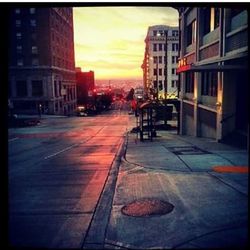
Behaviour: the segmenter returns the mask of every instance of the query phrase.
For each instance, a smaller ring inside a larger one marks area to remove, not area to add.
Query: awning
[[[177,73],[180,73],[188,71],[194,72],[211,71],[221,71],[238,70],[247,70],[248,68],[248,66],[246,65],[224,65],[212,64],[209,64],[205,65],[187,65],[177,68]]]

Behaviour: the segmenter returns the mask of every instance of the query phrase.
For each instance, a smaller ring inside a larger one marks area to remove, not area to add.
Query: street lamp
[[[158,73],[159,69],[157,68],[159,68],[158,61],[158,57],[157,56],[155,57],[156,59],[156,84],[157,85],[153,84],[154,90],[156,90],[156,98],[158,101]],[[152,60],[153,60],[153,64],[154,66],[154,60],[153,59],[154,59],[153,57],[150,57],[151,62]],[[154,67],[153,68],[154,70]]]
[[[165,100],[166,102],[167,96],[167,70],[168,54],[167,55],[168,47],[168,30],[165,30],[165,59],[166,57],[165,62],[165,66],[164,71],[165,75],[164,84],[164,92]]]

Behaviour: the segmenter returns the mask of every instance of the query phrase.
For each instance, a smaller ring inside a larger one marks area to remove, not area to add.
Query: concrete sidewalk
[[[106,233],[105,248],[134,248],[139,249],[158,248],[210,248],[233,247],[246,247],[248,240],[248,174],[240,171],[248,169],[248,156],[247,151],[218,143],[210,139],[198,138],[176,135],[176,131],[159,131],[153,141],[140,142],[135,134],[129,132],[127,140],[126,154],[120,166],[109,222]],[[168,202],[174,206],[173,210],[169,213],[161,215],[152,215],[144,217],[129,216],[122,213],[121,210],[126,204],[147,198]],[[214,166],[233,167],[233,173],[219,172],[213,168]]]

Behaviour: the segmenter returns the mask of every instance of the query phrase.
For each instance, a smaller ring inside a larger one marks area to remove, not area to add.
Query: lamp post
[[[158,62],[158,55],[156,58],[156,72],[157,70],[156,75],[156,99],[158,102],[158,81],[159,83],[158,79],[159,81],[158,76],[159,67]]]
[[[153,82],[154,94],[154,100],[155,98],[155,91],[156,93],[156,100],[158,100],[158,57],[154,57],[156,58],[156,86]],[[154,68],[154,58],[152,57],[148,58],[152,61],[153,61],[153,70]]]
[[[166,57],[164,64],[165,62],[164,67],[164,72],[165,76],[164,81],[164,89],[165,105],[165,114],[166,116],[167,108],[167,71],[168,53],[167,54],[168,50],[168,30],[165,30],[165,59]],[[165,117],[164,122],[165,126],[167,126],[167,117]]]
[[[165,56],[166,60],[165,58],[164,72],[165,76],[164,83],[164,91],[165,101],[166,103],[167,95],[167,69],[168,55],[167,50],[168,52],[168,30],[165,30]]]

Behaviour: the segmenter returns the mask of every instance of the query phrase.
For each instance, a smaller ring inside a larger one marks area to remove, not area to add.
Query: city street
[[[123,143],[125,134],[129,127],[128,111],[125,105],[117,103],[117,110],[112,110],[107,113],[91,117],[49,117],[42,119],[40,125],[32,127],[9,129],[9,233],[11,246],[81,248],[106,181],[112,167],[115,163]]]
[[[238,246],[243,248],[247,245],[248,199],[248,155],[246,150],[219,143],[211,139],[177,135],[175,130],[159,131],[153,141],[139,141],[138,134],[129,132],[135,125],[135,115],[128,115],[129,106],[122,102],[117,102],[112,105],[113,109],[99,115],[86,117],[57,117],[49,116],[42,118],[40,125],[27,128],[9,129],[9,234],[11,246],[58,248],[110,249],[117,248],[137,249],[142,248],[212,248]],[[173,209],[165,213],[162,207],[157,207],[160,201]],[[131,203],[133,205],[126,215],[122,210]],[[217,170],[215,166],[219,166],[230,172]]]

